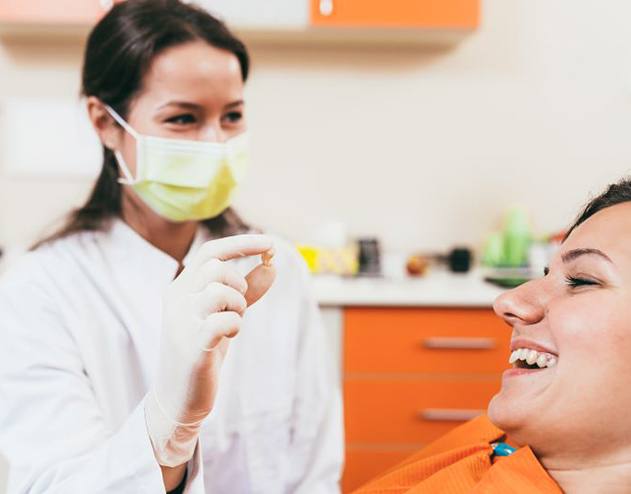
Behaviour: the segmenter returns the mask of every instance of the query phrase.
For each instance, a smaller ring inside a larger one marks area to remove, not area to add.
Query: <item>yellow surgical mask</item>
[[[119,182],[132,187],[141,199],[158,214],[174,222],[209,219],[217,216],[230,206],[236,188],[242,181],[246,172],[249,154],[248,135],[244,133],[224,142],[210,142],[162,138],[139,134],[110,107],[106,106],[108,112],[136,141],[136,176],[133,177],[120,152],[116,150],[115,155],[124,178],[120,178]]]

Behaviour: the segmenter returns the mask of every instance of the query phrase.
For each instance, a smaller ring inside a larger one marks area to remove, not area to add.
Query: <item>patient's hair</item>
[[[616,183],[611,185],[602,193],[590,201],[579,215],[568,231],[565,237],[566,239],[574,229],[598,212],[606,208],[625,202],[631,202],[631,178],[625,178]]]

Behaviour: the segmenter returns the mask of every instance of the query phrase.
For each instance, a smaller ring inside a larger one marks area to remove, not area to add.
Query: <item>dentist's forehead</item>
[[[142,92],[142,107],[146,110],[155,110],[170,101],[187,102],[201,107],[216,108],[243,99],[244,84],[238,59],[234,54],[199,41],[172,47],[157,55],[144,78]]]
[[[240,65],[237,57],[231,52],[210,45],[201,41],[196,41],[168,48],[154,59],[148,72],[151,83],[157,86],[176,87],[183,85],[194,87],[198,85],[210,85],[215,89],[242,79]]]

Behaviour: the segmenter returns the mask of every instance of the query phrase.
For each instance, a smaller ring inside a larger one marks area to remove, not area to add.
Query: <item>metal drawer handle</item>
[[[425,348],[432,349],[454,349],[477,350],[487,350],[494,349],[496,345],[494,338],[477,337],[431,337],[423,340],[422,344]]]
[[[319,5],[319,11],[322,16],[328,16],[332,15],[334,8],[334,1],[332,0],[320,0]]]
[[[467,421],[477,417],[485,413],[485,410],[475,409],[437,409],[431,408],[422,410],[418,414],[418,418],[423,420],[432,421]]]

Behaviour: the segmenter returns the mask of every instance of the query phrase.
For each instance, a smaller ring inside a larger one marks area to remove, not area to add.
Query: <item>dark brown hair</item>
[[[88,38],[84,56],[82,75],[82,96],[94,96],[117,111],[123,118],[127,118],[130,104],[142,87],[143,79],[155,57],[167,48],[197,40],[202,40],[215,47],[229,51],[237,57],[240,65],[243,81],[247,80],[249,69],[249,56],[243,43],[233,35],[223,23],[202,9],[176,0],[128,0],[114,6],[93,29]],[[103,162],[101,172],[85,204],[70,213],[66,223],[60,230],[37,245],[67,236],[75,232],[103,229],[108,219],[121,215],[122,190],[118,180],[117,165],[113,151],[103,146]],[[231,208],[218,216],[203,222],[215,236],[224,236],[249,230],[247,226]]]
[[[567,232],[565,239],[571,234],[571,232],[595,214],[604,209],[625,202],[631,202],[631,178],[625,178],[614,184],[610,184],[606,190],[599,195],[589,201]]]

